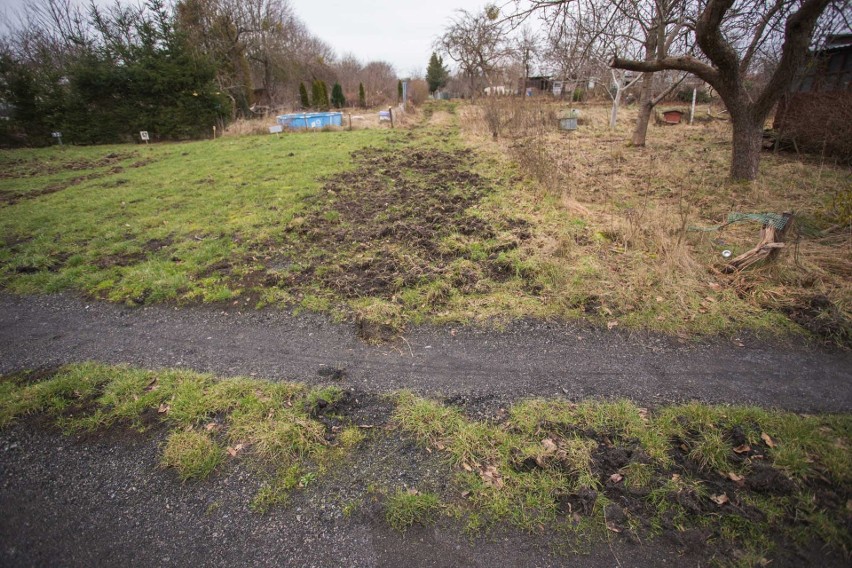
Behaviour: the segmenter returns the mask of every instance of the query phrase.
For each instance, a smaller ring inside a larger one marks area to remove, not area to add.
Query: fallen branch
[[[760,240],[755,247],[731,260],[721,271],[728,274],[743,270],[756,263],[764,260],[768,260],[775,257],[780,249],[785,247],[784,238],[788,229],[792,223],[793,213],[784,212],[782,216],[784,221],[782,229],[777,229],[773,224],[764,224],[760,233]]]

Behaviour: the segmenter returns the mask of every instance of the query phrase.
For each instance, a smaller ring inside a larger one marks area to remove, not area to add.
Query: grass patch
[[[437,495],[427,492],[422,493],[416,490],[401,490],[388,497],[385,508],[385,518],[388,524],[396,530],[403,531],[415,524],[425,525],[431,523],[441,507],[440,501]]]
[[[209,435],[194,431],[177,431],[170,434],[163,451],[163,465],[176,469],[180,477],[184,481],[191,479],[201,480],[207,477],[224,459],[225,452]]]
[[[529,531],[546,525],[565,531],[580,541],[620,532],[642,540],[666,533],[704,534],[702,542],[719,541],[731,559],[746,554],[765,555],[788,540],[822,543],[848,556],[852,542],[844,530],[852,484],[852,463],[848,449],[852,437],[850,416],[809,416],[750,407],[701,405],[697,403],[659,408],[653,412],[626,401],[571,403],[559,400],[531,400],[518,403],[498,422],[469,420],[457,409],[403,392],[398,395],[394,419],[400,429],[412,435],[423,447],[440,453],[455,475],[454,487],[447,491],[450,511],[476,530],[504,521]]]
[[[202,480],[231,460],[248,459],[257,472],[270,478],[255,500],[254,506],[262,510],[285,501],[289,491],[297,487],[304,487],[363,440],[363,433],[348,427],[339,432],[331,430],[321,419],[323,414],[333,412],[342,395],[338,387],[308,388],[303,385],[239,378],[219,380],[210,375],[178,370],[149,371],[125,367],[114,367],[93,363],[66,365],[42,380],[32,381],[23,375],[0,380],[0,427],[5,427],[24,416],[36,414],[45,415],[66,432],[77,432],[117,426],[126,426],[143,431],[155,426],[170,430],[161,456],[163,465],[175,469],[182,480]]]

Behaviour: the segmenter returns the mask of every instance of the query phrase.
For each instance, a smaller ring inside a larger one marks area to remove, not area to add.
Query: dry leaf
[[[432,449],[427,446],[425,449],[427,452],[427,453],[431,454],[432,453]]]
[[[497,466],[487,466],[480,470],[480,477],[486,484],[499,489],[503,487],[504,485],[503,481],[496,467]]]
[[[439,450],[443,450],[445,449],[445,445],[443,443],[439,442],[436,443],[436,448]]]
[[[733,451],[738,454],[741,454],[750,452],[751,450],[750,446],[746,444],[745,444],[735,447]]]
[[[609,479],[614,483],[618,483],[623,480],[623,476],[619,473],[615,473],[611,475]]]
[[[232,457],[236,457],[239,452],[245,448],[245,444],[241,443],[240,443],[235,446],[231,447],[228,447],[227,450],[228,454]]]
[[[158,413],[164,414],[169,412],[170,408],[170,406],[166,403],[161,403],[161,404],[158,409]]]
[[[609,321],[607,324],[607,328],[610,329],[610,330],[619,325],[618,321],[612,320],[614,321]]]
[[[473,468],[469,465],[466,463],[462,463],[462,467],[468,472],[472,472],[473,470]]]
[[[724,494],[718,495],[714,495],[709,498],[718,505],[724,505],[724,504],[729,502],[729,499],[727,495],[723,493]]]
[[[660,296],[658,296],[657,295],[656,300],[658,303],[662,303],[664,300],[664,298]]]
[[[744,477],[740,476],[737,474],[733,472],[728,472],[727,476],[730,480],[736,482],[740,482],[744,480]]]
[[[410,495],[418,495],[419,493],[420,492],[416,489],[414,488],[410,488],[407,490],[407,494]]]
[[[775,448],[777,446],[776,445],[772,439],[768,434],[764,433],[761,434],[761,439],[765,442],[767,446],[771,448]]]
[[[205,430],[209,432],[218,429],[218,425],[214,422],[210,422],[205,426]]]
[[[638,408],[638,413],[643,422],[647,423],[649,420],[649,413],[648,409],[644,408]]]
[[[556,452],[558,448],[557,444],[550,438],[546,438],[541,442],[544,447],[546,453],[551,454]]]
[[[607,529],[611,531],[616,533],[620,533],[621,529],[617,527],[613,524],[607,521],[606,525]]]

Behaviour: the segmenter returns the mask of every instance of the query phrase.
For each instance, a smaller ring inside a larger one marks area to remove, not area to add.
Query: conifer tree
[[[362,108],[366,108],[367,106],[364,85],[363,87],[363,83],[359,83],[359,106]]]
[[[340,84],[336,82],[332,88],[331,101],[333,107],[338,109],[343,108],[346,104],[345,97],[342,88]]]

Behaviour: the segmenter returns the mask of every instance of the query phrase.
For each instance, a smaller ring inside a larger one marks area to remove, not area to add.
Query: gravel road
[[[665,336],[602,330],[579,324],[520,321],[501,331],[476,328],[416,327],[395,343],[372,347],[357,338],[352,325],[334,323],[319,315],[294,315],[276,309],[243,313],[211,307],[178,308],[167,306],[132,308],[82,299],[73,295],[21,296],[0,293],[0,373],[86,360],[132,364],[151,368],[182,367],[228,376],[241,375],[316,383],[326,380],[317,373],[324,366],[345,368],[345,386],[374,394],[407,388],[423,394],[442,396],[462,403],[486,399],[503,402],[536,395],[557,395],[577,399],[585,397],[628,397],[639,403],[653,405],[695,399],[707,402],[750,403],[799,411],[849,411],[852,407],[852,352],[829,350],[798,341],[764,340],[749,337],[684,344]]]

